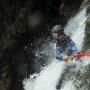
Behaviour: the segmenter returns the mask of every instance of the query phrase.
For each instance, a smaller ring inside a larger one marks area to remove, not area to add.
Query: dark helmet
[[[62,32],[64,31],[62,26],[59,24],[57,25],[56,25],[52,28],[51,33],[56,32],[64,33]]]

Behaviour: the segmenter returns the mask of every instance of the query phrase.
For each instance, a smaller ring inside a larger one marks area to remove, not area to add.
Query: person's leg
[[[56,88],[57,90],[61,88],[63,81],[65,78],[65,74],[64,72],[59,80],[58,85],[57,83]]]

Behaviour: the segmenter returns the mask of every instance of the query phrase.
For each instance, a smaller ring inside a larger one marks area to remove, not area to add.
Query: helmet
[[[51,33],[56,32],[63,32],[64,31],[62,26],[59,24],[57,25],[56,25],[52,28]]]

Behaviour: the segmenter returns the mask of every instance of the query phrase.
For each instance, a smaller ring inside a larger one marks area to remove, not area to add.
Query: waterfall
[[[66,66],[66,63],[65,62],[61,62],[57,61],[55,59],[51,61],[54,61],[52,62],[47,66],[44,67],[39,74],[36,74],[30,75],[30,78],[27,78],[23,80],[23,86],[25,90],[58,90],[56,89],[56,85],[57,85],[59,80],[61,77],[62,73],[63,73]],[[86,8],[84,9],[78,13],[75,17],[72,17],[68,23],[65,28],[65,32],[66,34],[71,36],[72,40],[75,42],[77,47],[79,51],[82,49],[85,35],[85,30],[84,32],[85,28],[86,14]],[[72,82],[73,81],[66,81],[65,84],[60,90],[76,90]]]
[[[86,9],[88,8],[85,8],[74,17],[72,18],[71,19],[68,23],[65,28],[65,32],[68,36],[72,37],[71,38],[75,43],[78,49],[78,51],[82,50],[83,45],[85,36],[85,27],[86,23],[85,22],[87,18],[86,13]]]
[[[65,65],[64,64],[66,63],[62,62],[63,63],[52,62],[51,64],[43,69],[37,77],[36,75],[36,79],[34,76],[31,80],[28,79],[24,80],[24,86],[25,90],[57,90],[55,88],[59,78],[60,78],[60,76],[62,73]]]

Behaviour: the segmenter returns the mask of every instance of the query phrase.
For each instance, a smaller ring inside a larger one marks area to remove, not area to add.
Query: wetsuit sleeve
[[[69,56],[75,53],[77,53],[77,51],[78,51],[76,46],[74,42],[72,41],[70,41],[67,46],[65,54],[67,54]]]
[[[59,47],[56,47],[55,53],[56,59],[61,60],[62,60],[62,55],[61,51]]]

